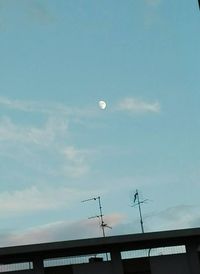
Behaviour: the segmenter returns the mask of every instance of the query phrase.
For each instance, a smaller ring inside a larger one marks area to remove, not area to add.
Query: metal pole
[[[144,227],[143,223],[142,214],[141,205],[140,204],[145,202],[147,200],[141,201],[140,202],[138,190],[137,189],[134,195],[134,204],[136,202],[138,203],[134,206],[137,206],[138,204],[140,219],[140,221],[142,233],[144,233]]]
[[[139,199],[139,195],[138,190],[136,190],[138,202],[139,209],[140,219],[142,233],[144,233],[144,229],[142,215],[140,203],[141,203]]]
[[[100,215],[101,225],[102,229],[103,237],[105,237],[105,228],[104,230],[105,225],[103,219],[103,214],[102,210],[101,199],[99,195],[97,198],[94,198],[95,200],[98,199],[99,209]],[[106,253],[105,252],[106,256],[106,260],[108,261],[108,254]]]
[[[103,216],[101,203],[100,196],[97,197],[99,205],[100,216],[101,224],[103,235],[104,238],[105,236],[105,232],[104,225]]]

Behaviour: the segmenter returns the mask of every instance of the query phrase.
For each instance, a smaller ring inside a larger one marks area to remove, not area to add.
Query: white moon
[[[106,102],[101,100],[100,102],[99,100],[99,104],[98,102],[100,109],[104,110],[106,107]]]

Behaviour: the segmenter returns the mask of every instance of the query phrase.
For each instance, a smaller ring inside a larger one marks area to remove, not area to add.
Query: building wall
[[[100,262],[96,261],[88,263],[77,264],[71,265],[64,265],[51,267],[47,267],[39,269],[31,270],[24,270],[18,271],[4,272],[0,271],[0,273],[19,274],[33,274],[37,273],[46,274],[118,274],[180,274],[200,274],[200,265],[196,263],[193,268],[193,262],[187,253],[179,254],[156,256],[142,258],[138,258],[126,259],[122,260],[122,266],[120,262],[120,259],[113,257],[113,261],[104,261]],[[115,259],[118,259],[116,262]]]
[[[150,257],[150,261],[151,271],[152,274],[190,274],[187,258],[187,255],[185,254],[178,254],[176,255],[167,255],[155,257]]]
[[[136,259],[127,259],[123,260],[123,262],[124,274],[135,274],[139,273],[144,274],[150,274],[150,267],[149,258],[138,258]]]
[[[58,266],[54,267],[48,267],[44,268],[44,273],[47,274],[73,274],[73,271],[72,266]]]
[[[73,265],[73,274],[112,274],[112,266],[110,262],[98,262],[94,263],[78,265]]]

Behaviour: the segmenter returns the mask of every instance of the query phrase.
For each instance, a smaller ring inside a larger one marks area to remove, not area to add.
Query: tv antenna
[[[111,229],[113,228],[109,226],[104,222],[103,215],[104,217],[102,210],[102,208],[101,199],[99,195],[98,197],[96,197],[84,200],[81,202],[88,202],[94,200],[94,201],[98,201],[99,211],[99,215],[94,216],[87,218],[90,219],[95,218],[99,218],[100,222],[100,226],[102,230],[103,236],[103,237],[107,236],[105,234],[105,228],[109,228]]]
[[[140,219],[141,229],[142,233],[144,233],[144,225],[142,215],[141,204],[145,203],[148,199],[146,199],[142,201],[140,201],[139,193],[137,189],[136,190],[136,191],[134,195],[134,198],[132,207],[134,207],[138,206]]]

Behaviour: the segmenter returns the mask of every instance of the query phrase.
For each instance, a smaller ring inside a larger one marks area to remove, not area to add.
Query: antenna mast
[[[134,202],[133,200],[134,205],[131,206],[133,207],[138,206],[140,219],[141,229],[142,233],[144,233],[144,227],[142,215],[141,204],[147,201],[149,199],[146,199],[142,201],[140,201],[139,194],[138,190],[137,189],[134,195]]]
[[[100,214],[92,217],[89,217],[89,219],[95,218],[99,218],[100,220],[100,225],[102,229],[102,231],[103,237],[107,236],[105,234],[105,227],[112,229],[110,228],[113,228],[109,226],[104,222],[103,215],[101,200],[100,196],[92,198],[85,200],[81,201],[84,202],[89,202],[87,201],[96,200],[94,201],[98,200],[99,213]]]

